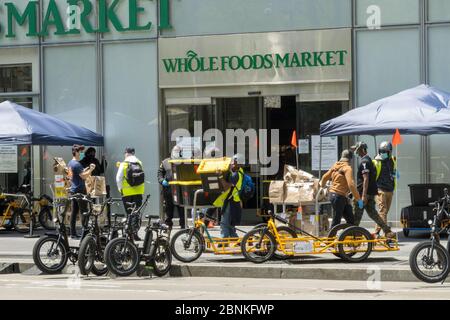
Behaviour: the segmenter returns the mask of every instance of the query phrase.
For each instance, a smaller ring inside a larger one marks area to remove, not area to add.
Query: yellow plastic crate
[[[231,158],[223,157],[225,158],[220,158],[206,159],[202,160],[197,170],[198,175],[199,174],[209,174],[213,173],[214,174],[218,171],[224,172],[229,170],[231,161]]]

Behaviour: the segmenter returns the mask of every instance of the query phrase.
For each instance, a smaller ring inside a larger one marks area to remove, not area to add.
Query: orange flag
[[[27,155],[27,147],[22,147],[21,152],[21,156],[23,156],[23,157]]]
[[[393,134],[392,143],[395,147],[396,146],[402,144],[403,142],[402,138],[398,129],[396,129],[396,131],[394,135]]]
[[[291,145],[295,147],[296,148],[298,147],[297,140],[296,130],[294,130],[292,136],[291,141]]]

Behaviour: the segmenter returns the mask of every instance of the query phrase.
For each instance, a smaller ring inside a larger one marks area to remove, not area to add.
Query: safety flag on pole
[[[396,129],[396,131],[393,136],[392,141],[393,146],[396,146],[402,144],[403,142],[402,138],[398,129]]]
[[[291,145],[296,148],[298,147],[297,137],[296,132],[296,130],[294,130],[292,136],[291,141]]]

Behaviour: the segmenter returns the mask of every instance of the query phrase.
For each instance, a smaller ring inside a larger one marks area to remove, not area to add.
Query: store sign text
[[[334,66],[344,66],[346,57],[348,53],[347,50],[327,51],[310,51],[282,53],[284,54],[275,53],[244,55],[199,57],[193,50],[187,52],[186,57],[163,59],[164,66],[167,73],[179,73],[223,71],[250,70],[281,68],[323,67]]]
[[[79,34],[83,30],[88,33],[106,33],[115,30],[119,32],[136,31],[144,31],[152,29],[152,21],[140,21],[145,9],[142,5],[142,0],[98,0],[98,10],[94,9],[94,4],[89,0],[66,0],[64,10],[58,9],[58,5],[62,8],[61,1],[51,0],[49,0],[47,7],[43,9],[43,19],[41,25],[38,27],[39,1],[30,1],[24,10],[20,10],[13,2],[7,2],[4,4],[6,8],[5,12],[7,17],[5,35],[8,38],[16,38],[16,27],[21,26],[28,28],[26,36],[31,37],[48,36],[52,29],[54,35],[68,35]],[[165,29],[170,28],[169,15],[169,0],[160,0],[160,29]],[[129,10],[128,15],[128,27],[124,26],[123,22],[119,19],[117,11],[119,6],[127,1]],[[97,14],[98,27],[94,27],[90,21],[93,14]],[[0,25],[0,31],[3,31],[4,26]]]

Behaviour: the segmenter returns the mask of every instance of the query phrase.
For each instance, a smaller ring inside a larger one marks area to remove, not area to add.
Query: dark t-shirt
[[[378,178],[377,182],[378,188],[384,191],[389,192],[393,192],[395,187],[393,174],[394,176],[394,166],[393,161],[392,159],[389,159],[381,161],[382,165],[381,166],[380,176]]]
[[[363,174],[368,173],[369,177],[369,182],[368,186],[367,195],[377,195],[378,193],[378,189],[376,181],[376,170],[369,155],[365,155],[361,160],[361,162],[358,168],[357,177],[357,187],[360,194],[362,195],[363,189]]]
[[[68,164],[69,171],[71,172],[71,183],[70,192],[73,193],[84,193],[85,191],[85,185],[84,181],[80,176],[80,175],[84,169],[82,165],[78,161],[74,160],[71,160]]]

